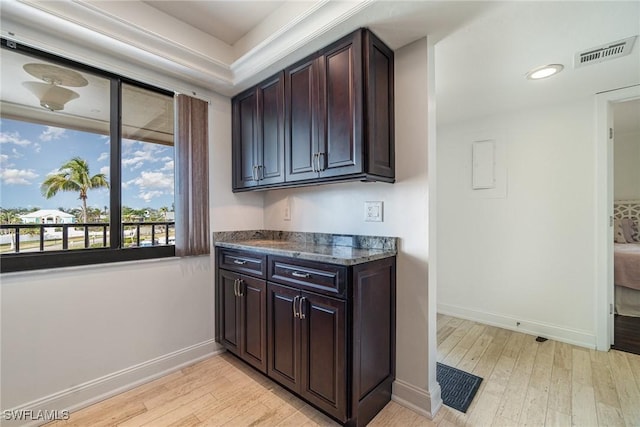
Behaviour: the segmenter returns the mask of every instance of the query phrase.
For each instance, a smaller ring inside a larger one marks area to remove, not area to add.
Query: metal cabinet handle
[[[318,153],[314,153],[313,155],[312,164],[312,168],[313,172],[318,172],[317,168],[316,170],[316,166],[318,155]]]
[[[299,278],[307,278],[311,277],[310,274],[306,273],[301,273],[297,271],[294,271],[290,274],[293,276]]]
[[[248,262],[246,260],[242,260],[234,259],[234,264],[240,265],[244,265]]]
[[[243,282],[242,279],[234,279],[234,295],[237,297],[242,297],[244,296],[244,292],[243,294],[241,288]]]
[[[254,181],[258,181],[259,179],[258,171],[258,167],[259,166],[255,165],[253,167],[252,177]]]
[[[320,152],[319,154],[318,152],[318,172],[324,171],[325,170],[324,163],[325,152]]]
[[[300,297],[299,308],[299,318],[301,319],[305,319],[306,316],[305,315],[303,309],[303,304],[306,299],[306,297],[302,297],[301,299]]]
[[[263,180],[264,178],[264,167],[263,165],[259,165],[258,168],[258,176],[259,180]]]
[[[299,316],[299,315],[296,311],[296,303],[300,297],[299,296],[295,296],[292,303],[293,313],[294,318],[298,318]]]

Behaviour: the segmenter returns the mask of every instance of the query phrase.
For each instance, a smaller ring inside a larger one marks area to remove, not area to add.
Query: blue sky
[[[43,209],[78,208],[82,205],[77,193],[61,192],[47,201],[41,194],[40,186],[48,174],[56,172],[61,165],[73,157],[80,156],[88,162],[91,175],[102,172],[109,176],[109,140],[108,136],[5,119],[0,120],[0,204],[1,208],[38,207]],[[174,198],[174,149],[170,146],[123,139],[122,200],[123,205],[135,208],[159,208],[165,206],[171,208]],[[87,202],[88,206],[104,209],[104,206],[109,206],[109,193],[107,189],[89,190]]]

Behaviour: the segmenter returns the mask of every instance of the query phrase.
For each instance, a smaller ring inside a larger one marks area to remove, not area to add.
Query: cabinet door
[[[394,53],[383,42],[370,32],[365,32],[365,76],[367,99],[367,151],[368,173],[391,178],[395,178],[394,109]]]
[[[319,100],[318,61],[316,57],[301,62],[285,70],[285,95],[286,117],[285,129],[286,159],[286,181],[293,181],[317,178],[318,128],[318,106]]]
[[[218,309],[220,310],[219,317],[220,324],[219,328],[220,336],[220,341],[228,350],[237,355],[240,355],[241,331],[241,326],[240,305],[236,293],[236,280],[240,279],[240,275],[223,270],[219,270],[218,291],[218,296],[219,300]]]
[[[254,88],[239,95],[233,99],[233,120],[232,156],[233,164],[233,189],[253,187],[258,184],[256,166],[258,165],[257,152],[257,96]]]
[[[266,281],[246,276],[241,276],[241,281],[239,289],[240,293],[241,315],[241,332],[240,336],[241,342],[241,356],[244,360],[263,372],[266,373],[267,367],[266,312]]]
[[[257,149],[257,163],[259,167],[259,185],[265,185],[283,182],[285,178],[284,167],[284,73],[282,72],[258,86],[258,117],[259,127]]]
[[[312,293],[302,292],[300,321],[301,325],[301,370],[300,393],[303,397],[343,422],[347,420],[346,387],[346,302]]]
[[[294,310],[298,309],[300,291],[268,282],[267,320],[268,324],[268,375],[272,378],[291,390],[298,391],[299,387],[300,364],[299,341],[299,331],[300,325],[299,318],[294,315]]]
[[[328,177],[363,172],[363,151],[362,91],[362,33],[358,31],[352,35],[335,43],[324,51],[321,60],[321,89],[323,93],[321,106],[323,123],[320,134],[320,177]]]

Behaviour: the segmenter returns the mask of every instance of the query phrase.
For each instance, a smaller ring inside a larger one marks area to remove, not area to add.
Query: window
[[[171,256],[175,256],[174,155],[174,101],[172,93],[20,45],[3,39],[0,61],[0,267],[2,272]]]
[[[174,154],[173,98],[129,84],[122,84],[122,113],[121,178],[123,239],[122,247],[147,247],[159,245],[175,245]]]

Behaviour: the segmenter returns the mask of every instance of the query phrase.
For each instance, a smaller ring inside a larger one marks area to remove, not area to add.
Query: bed
[[[614,237],[614,274],[616,314],[627,316],[640,317],[640,201],[619,201],[614,204],[614,216],[615,220]]]

